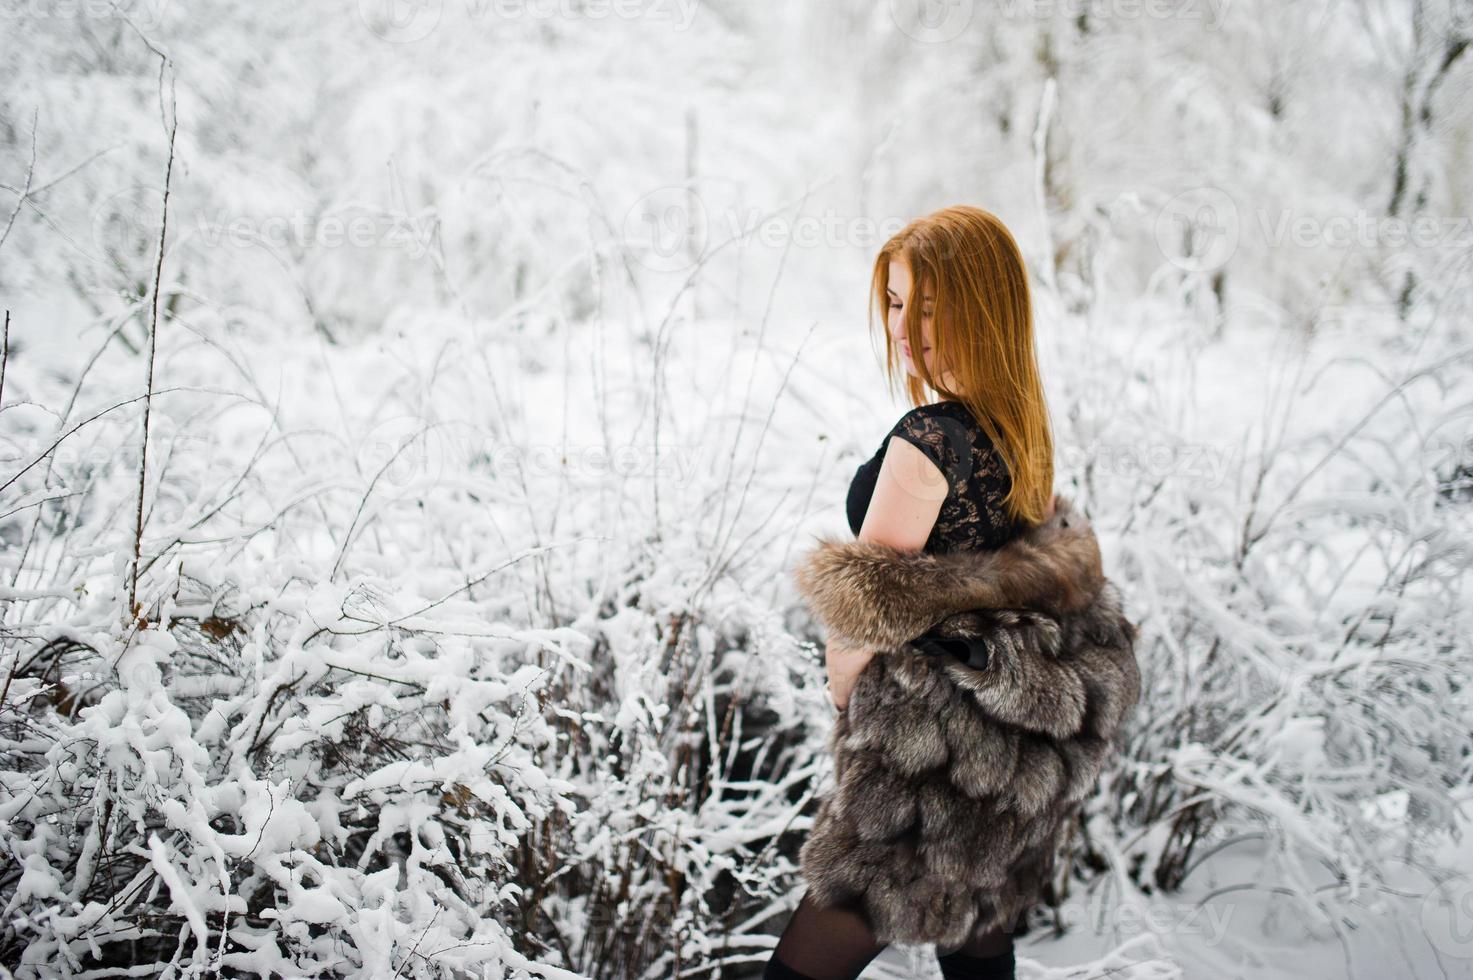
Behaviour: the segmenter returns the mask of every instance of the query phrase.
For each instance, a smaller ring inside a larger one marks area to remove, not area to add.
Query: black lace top
[[[918,447],[945,474],[950,487],[923,551],[934,553],[1001,547],[1023,528],[1009,517],[1002,503],[1012,484],[1005,463],[969,409],[962,402],[944,401],[911,409],[888,432],[875,455],[859,467],[851,483],[847,499],[847,518],[854,535],[860,532],[891,435],[898,436]]]

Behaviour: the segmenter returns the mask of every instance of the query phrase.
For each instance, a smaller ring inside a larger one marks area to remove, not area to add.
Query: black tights
[[[850,907],[819,907],[806,891],[783,933],[763,974],[763,980],[854,980],[887,944],[878,942],[863,910]],[[963,945],[947,952],[937,949],[937,960],[945,980],[1010,980],[1014,977],[1013,934],[999,927],[991,931],[974,935]]]

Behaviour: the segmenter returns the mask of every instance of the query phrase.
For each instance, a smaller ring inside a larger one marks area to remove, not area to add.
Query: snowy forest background
[[[1061,490],[1087,509],[1141,636],[1144,695],[1123,754],[1089,802],[1020,956],[1020,977],[1473,976],[1473,745],[1473,370],[1473,0],[952,0],[764,4],[722,0],[13,0],[0,17],[0,303],[7,318],[0,386],[0,962],[4,976],[753,977],[800,894],[796,852],[828,778],[822,639],[785,573],[815,532],[841,529],[846,482],[906,405],[886,388],[865,310],[869,266],[881,241],[911,218],[952,203],[979,204],[1009,222],[1030,262]],[[921,950],[890,949],[866,976],[936,976]]]

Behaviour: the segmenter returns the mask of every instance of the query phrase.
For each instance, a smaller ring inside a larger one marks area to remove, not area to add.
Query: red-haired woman
[[[901,367],[911,405],[851,482],[846,508],[854,541],[824,540],[798,567],[799,588],[827,630],[826,664],[837,717],[832,738],[838,787],[824,801],[801,856],[807,889],[763,973],[768,980],[850,980],[891,942],[934,942],[945,978],[1013,977],[1013,935],[1052,869],[1059,833],[1089,789],[1140,687],[1132,649],[1134,629],[1123,617],[1115,588],[1103,577],[1093,533],[1068,500],[1053,495],[1052,434],[1035,352],[1032,309],[1025,265],[1013,236],[996,216],[978,207],[952,206],[912,222],[882,247],[872,274],[873,303],[884,312],[887,372],[893,386]],[[1088,634],[1094,647],[1069,639]]]

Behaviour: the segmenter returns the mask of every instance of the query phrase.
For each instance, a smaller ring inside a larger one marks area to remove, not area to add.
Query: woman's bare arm
[[[887,446],[874,492],[858,536],[860,540],[877,542],[905,551],[920,551],[931,533],[949,488],[943,473],[913,444],[899,437],[892,437]],[[843,711],[859,675],[876,651],[848,648],[830,641],[825,656],[831,697],[837,710]]]
[[[858,536],[860,540],[873,541],[903,550],[918,551],[922,549],[932,530],[948,492],[948,481],[934,463],[912,443],[893,435],[889,441],[876,482],[876,486]]]

